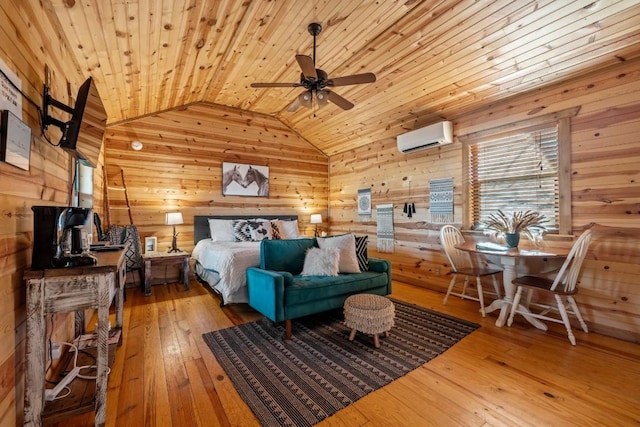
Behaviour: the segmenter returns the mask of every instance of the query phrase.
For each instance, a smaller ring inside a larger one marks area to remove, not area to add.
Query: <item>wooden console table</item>
[[[123,249],[96,254],[98,264],[91,266],[26,271],[24,275],[27,285],[27,296],[25,384],[24,426],[41,426],[46,408],[44,396],[45,388],[46,317],[54,313],[80,311],[90,308],[98,309],[97,344],[97,376],[94,402],[95,416],[95,426],[104,426],[106,415],[106,400],[108,373],[109,308],[114,297],[116,302],[116,327],[121,328],[123,317],[123,290],[126,276],[126,262]],[[83,332],[84,325],[78,325],[82,318],[76,315],[76,334]],[[80,413],[83,409],[74,408],[72,415]]]
[[[144,265],[144,290],[145,296],[151,296],[151,280],[152,276],[151,271],[152,265],[170,265],[181,264],[181,273],[184,290],[189,290],[189,268],[190,252],[157,252],[153,253],[148,253],[143,255]]]

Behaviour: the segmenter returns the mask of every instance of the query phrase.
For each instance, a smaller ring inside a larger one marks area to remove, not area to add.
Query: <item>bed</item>
[[[230,303],[248,303],[246,280],[246,269],[260,265],[260,238],[294,238],[299,237],[297,221],[297,215],[259,215],[229,216],[211,215],[194,217],[194,239],[195,247],[192,253],[192,257],[195,261],[194,272],[199,281],[209,286],[221,299],[220,306]],[[231,224],[238,226],[245,222],[256,219],[274,221],[282,230],[277,229],[270,231],[268,236],[257,234],[260,230],[251,229],[247,232],[239,227],[233,230],[233,238],[229,233],[227,227]],[[238,235],[247,241],[237,241]],[[214,235],[212,239],[212,225]],[[209,220],[213,220],[211,225]]]

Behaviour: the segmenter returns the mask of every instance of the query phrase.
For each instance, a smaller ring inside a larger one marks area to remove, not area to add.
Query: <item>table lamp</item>
[[[321,224],[322,222],[322,215],[320,214],[312,214],[310,217],[310,222],[311,224],[315,224],[315,230],[314,237],[318,237],[318,224]]]
[[[173,231],[172,246],[169,252],[182,252],[177,246],[177,237],[178,233],[176,231],[175,225],[183,224],[183,218],[181,212],[166,212],[166,218],[165,225],[173,225]]]

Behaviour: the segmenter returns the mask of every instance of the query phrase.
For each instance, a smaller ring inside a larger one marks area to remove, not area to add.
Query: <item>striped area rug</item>
[[[348,341],[349,329],[344,326],[342,310],[336,310],[295,320],[293,324],[293,340],[284,340],[284,327],[265,319],[218,331],[203,334],[204,339],[244,400],[264,426],[311,426],[375,390],[406,374],[437,356],[479,327],[479,325],[393,299],[397,319],[388,337],[381,338],[381,348],[374,348],[372,337],[358,333],[354,342]]]

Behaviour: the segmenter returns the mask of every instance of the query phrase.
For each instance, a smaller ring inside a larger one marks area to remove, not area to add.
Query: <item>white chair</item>
[[[468,299],[478,301],[480,305],[480,311],[483,317],[486,317],[484,302],[484,298],[481,281],[481,277],[492,276],[493,284],[497,298],[501,298],[500,286],[495,276],[502,271],[497,268],[490,268],[483,259],[477,258],[472,258],[470,253],[455,248],[455,245],[464,243],[464,238],[459,230],[455,227],[451,225],[444,225],[440,231],[440,240],[452,269],[449,273],[453,275],[442,304],[446,306],[449,295],[457,296],[464,299]],[[477,286],[477,296],[466,294],[467,286],[471,277],[475,277]],[[461,292],[452,292],[459,276],[464,276],[464,281]]]
[[[591,230],[586,230],[574,243],[565,261],[555,277],[551,278],[529,275],[518,277],[512,282],[517,288],[507,325],[512,325],[515,314],[517,313],[565,325],[571,345],[576,345],[576,339],[572,332],[571,324],[568,315],[572,314],[577,318],[584,332],[588,332],[587,326],[583,319],[573,296],[578,290],[577,283],[582,264],[588,249],[591,238]],[[554,295],[556,305],[544,304],[533,304],[543,309],[539,313],[534,313],[518,307],[524,289],[530,291],[535,290]],[[560,318],[547,315],[555,311],[559,312]]]

